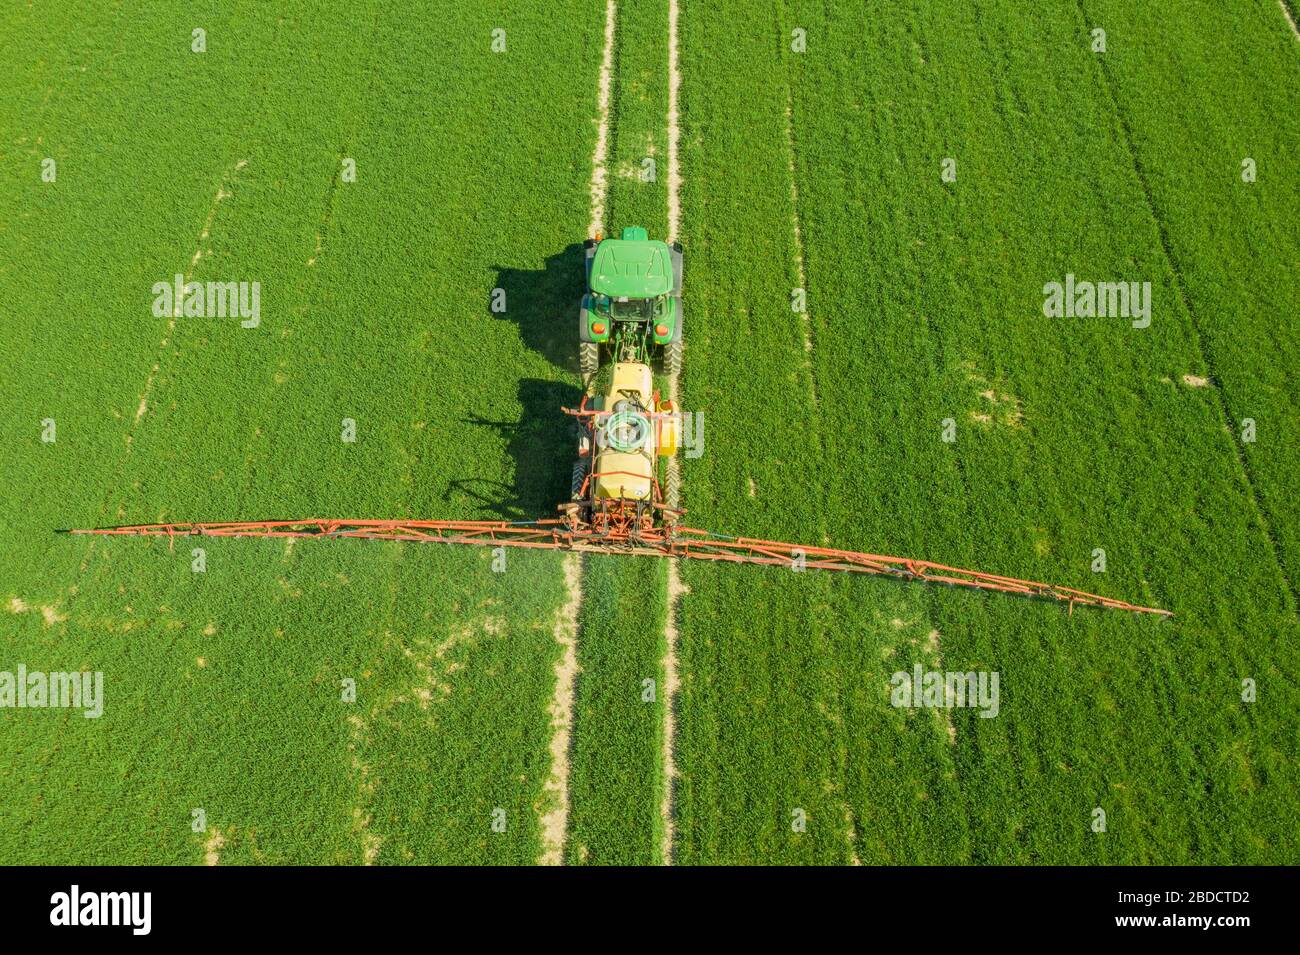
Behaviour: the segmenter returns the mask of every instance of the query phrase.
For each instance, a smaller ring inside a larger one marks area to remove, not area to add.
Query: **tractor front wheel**
[[[599,343],[580,342],[579,347],[580,369],[581,374],[584,379],[589,379],[597,373],[599,366]]]
[[[664,346],[664,373],[670,377],[675,377],[680,374],[683,362],[683,343],[680,337],[676,340],[671,342]]]

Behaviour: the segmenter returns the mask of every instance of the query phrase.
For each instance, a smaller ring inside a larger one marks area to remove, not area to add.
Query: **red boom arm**
[[[75,534],[146,536],[291,537],[354,538],[634,554],[872,574],[1057,600],[1068,604],[1071,612],[1075,604],[1170,616],[1170,611],[1141,606],[1071,588],[952,567],[927,561],[715,534],[703,530],[677,527],[601,534],[574,527],[560,519],[525,522],[483,521],[312,520],[158,524],[74,530]]]

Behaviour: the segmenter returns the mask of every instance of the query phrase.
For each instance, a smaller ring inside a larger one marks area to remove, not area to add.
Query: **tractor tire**
[[[588,463],[586,459],[581,459],[575,463],[572,473],[571,488],[571,500],[577,501],[581,499],[580,497],[587,474]]]
[[[666,375],[672,378],[680,375],[683,362],[683,343],[680,337],[676,340],[671,342],[664,346],[663,368]]]
[[[580,371],[583,378],[588,379],[594,376],[599,368],[599,343],[579,342]]]
[[[665,504],[670,509],[678,509],[680,505],[680,469],[677,461],[671,459],[668,463],[665,484]]]

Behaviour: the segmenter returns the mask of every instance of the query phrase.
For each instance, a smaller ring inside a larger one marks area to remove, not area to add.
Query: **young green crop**
[[[689,524],[732,533],[905,554],[1094,590],[1175,610],[1170,622],[873,579],[685,563],[680,629],[675,862],[1271,863],[1295,856],[1299,534],[1291,476],[1296,472],[1297,126],[1296,42],[1274,0],[1234,6],[1090,0],[1024,15],[1010,0],[955,6],[893,0],[860,9],[736,0],[680,6],[687,333],[682,406],[705,415],[704,457],[683,461]],[[0,40],[16,89],[0,102],[12,160],[0,165],[0,285],[11,321],[0,420],[8,492],[0,502],[0,610],[11,636],[1,667],[104,671],[105,715],[2,709],[0,856],[18,862],[527,863],[538,857],[550,756],[555,617],[566,598],[557,555],[463,550],[358,542],[201,540],[205,572],[192,572],[194,543],[55,537],[53,528],[133,522],[324,515],[539,518],[567,495],[573,438],[557,407],[577,401],[575,314],[588,203],[604,4],[568,0],[494,16],[448,5],[392,21],[378,3],[207,14],[207,53],[190,52],[191,18],[157,3],[63,17],[18,6],[0,15]],[[665,564],[636,558],[588,557],[583,578],[566,862],[660,862]],[[667,3],[619,4],[605,229],[666,230]],[[150,287],[180,271],[196,279],[261,281],[261,325],[152,315]],[[914,667],[999,672],[999,714],[890,706],[891,676]],[[1045,316],[1044,286],[1066,279],[1151,282],[1151,323]]]
[[[659,863],[662,709],[666,702],[660,665],[664,622],[664,564],[659,561],[593,554],[585,559],[575,699],[576,708],[570,774],[571,811],[566,858],[567,864],[644,865]]]
[[[1096,59],[1098,76],[1111,93],[1148,202],[1162,224],[1161,235],[1205,363],[1187,379],[1175,375],[1175,386],[1199,388],[1234,436],[1250,488],[1295,598],[1300,592],[1300,506],[1290,488],[1300,467],[1300,381],[1292,372],[1300,361],[1294,304],[1300,297],[1300,229],[1300,177],[1296,177],[1295,149],[1300,140],[1300,95],[1294,83],[1276,80],[1300,68],[1300,47],[1275,1],[1256,0],[1239,10],[1212,3],[1181,4],[1175,10],[1158,3],[1128,4],[1088,0],[1087,15],[1110,24],[1108,55]],[[1233,64],[1251,62],[1246,74]]]
[[[684,5],[682,13],[683,230],[691,249],[688,267],[690,321],[682,404],[706,419],[704,455],[685,462],[683,499],[693,526],[774,539],[821,543],[819,495],[810,492],[810,473],[819,469],[816,420],[803,343],[801,315],[791,311],[791,290],[797,286],[784,112],[789,90],[771,34],[759,31],[736,33],[737,16],[753,17],[756,7],[721,10]],[[828,655],[825,613],[830,578],[772,570],[685,564],[681,573],[690,593],[681,601],[681,692],[678,737],[677,859],[685,863],[848,861],[850,847],[842,832],[844,807],[835,732],[835,660]],[[793,833],[798,813],[813,821],[805,833]]]
[[[1159,157],[1134,164],[1124,125],[1139,129],[1145,113],[1119,114],[1078,10],[1041,11],[1031,25],[1005,2],[954,10],[896,1],[870,16],[798,8],[777,19],[775,42],[731,37],[730,24],[759,15],[761,3],[725,11],[686,9],[686,230],[695,248],[726,251],[693,257],[694,340],[684,403],[708,413],[708,451],[686,470],[692,521],[726,531],[908,554],[1142,599],[1177,611],[1171,623],[876,581],[817,579],[784,573],[686,567],[679,838],[683,861],[1144,862],[1278,861],[1295,846],[1285,818],[1295,803],[1295,699],[1279,676],[1292,666],[1293,605],[1216,397],[1182,383],[1207,367],[1198,341],[1212,304],[1184,306],[1175,273],[1219,269],[1219,253],[1192,233],[1169,242],[1189,257],[1172,265],[1160,238],[1179,230],[1145,194]],[[974,710],[902,710],[889,706],[890,675],[921,661],[927,668],[1000,672],[1001,715],[983,720]],[[1154,323],[1143,330],[1122,319],[1046,319],[1042,287],[1067,275],[1153,283]],[[783,122],[789,103],[808,296],[811,375],[802,367],[803,330],[789,298],[797,282],[792,233]],[[1237,269],[1286,260],[1292,246],[1261,240],[1251,249],[1234,248]],[[1266,338],[1239,355],[1241,376],[1272,358]],[[1203,23],[1177,20],[1185,43],[1213,50]],[[1271,702],[1242,703],[1244,677],[1274,687]],[[793,27],[807,30],[808,53],[786,52]],[[1246,43],[1273,50],[1277,38],[1256,28]],[[1111,11],[1109,42],[1124,43],[1123,20]],[[1104,836],[1090,828],[1099,806],[1111,821]],[[1098,547],[1108,555],[1105,575],[1091,573]],[[956,182],[943,181],[944,159],[956,159]],[[1183,84],[1175,93],[1192,101],[1206,94]],[[1260,214],[1284,216],[1289,199]]]
[[[18,97],[0,106],[25,152],[1,172],[0,280],[11,316],[11,387],[0,396],[0,437],[12,451],[0,521],[0,578],[15,633],[3,664],[99,669],[105,673],[105,714],[99,721],[6,709],[0,854],[17,862],[143,862],[533,862],[549,758],[554,618],[565,597],[555,555],[507,554],[505,573],[494,573],[491,552],[333,542],[204,541],[206,572],[191,573],[191,544],[56,537],[54,528],[146,521],[319,516],[543,517],[567,488],[568,432],[557,408],[577,395],[576,369],[555,367],[546,350],[568,340],[573,297],[547,261],[584,227],[591,149],[600,25],[580,2],[514,12],[503,22],[462,8],[417,12],[394,22],[375,4],[214,14],[206,19],[207,53],[190,53],[191,17],[158,3],[52,24],[50,14],[12,9],[0,34],[16,39]],[[261,326],[244,330],[236,320],[153,317],[150,286],[180,271],[196,279],[261,282]],[[58,161],[57,182],[40,183],[40,158],[47,149]],[[57,442],[40,443],[43,418],[57,421]],[[506,28],[506,52],[492,53],[492,29]],[[356,182],[342,180],[342,159],[356,160]],[[192,810],[202,808],[208,829],[192,832]],[[356,681],[356,703],[342,700],[344,679]],[[490,311],[496,288],[505,290],[505,312]]]

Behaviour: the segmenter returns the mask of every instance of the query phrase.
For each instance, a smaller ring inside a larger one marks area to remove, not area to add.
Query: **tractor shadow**
[[[471,425],[493,430],[506,439],[506,450],[513,464],[513,480],[507,481],[491,478],[471,478],[451,481],[443,495],[444,502],[469,501],[480,510],[506,521],[524,521],[557,517],[557,506],[568,499],[578,436],[575,420],[561,411],[562,407],[576,408],[582,400],[583,391],[570,383],[524,378],[519,384],[518,395],[522,409],[518,421],[499,421],[472,415],[461,420]]]
[[[584,288],[584,249],[582,243],[574,243],[547,258],[541,271],[495,266],[496,282],[494,287],[505,292],[504,311],[495,311],[496,293],[489,297],[488,309],[491,319],[515,322],[525,345],[543,356],[555,366],[574,373],[578,373],[578,311]]]

